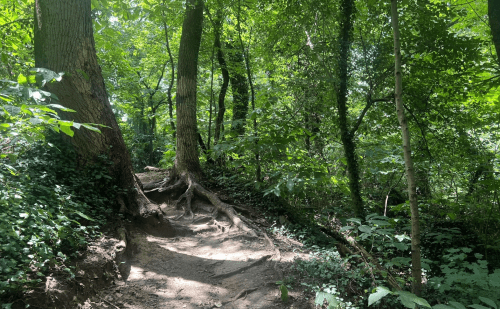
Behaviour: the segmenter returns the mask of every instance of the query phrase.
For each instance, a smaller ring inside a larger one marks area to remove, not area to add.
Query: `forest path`
[[[128,308],[132,309],[155,308],[186,308],[191,309],[226,308],[230,309],[249,308],[259,309],[270,308],[311,308],[310,302],[305,300],[299,292],[289,291],[291,298],[286,304],[282,302],[276,281],[281,280],[278,269],[288,267],[296,256],[290,246],[283,253],[278,254],[274,246],[262,236],[258,238],[251,237],[233,227],[226,221],[216,221],[203,211],[209,205],[199,205],[198,209],[202,211],[197,213],[193,220],[183,219],[174,223],[184,231],[184,235],[171,238],[154,237],[138,229],[131,230],[130,244],[133,249],[133,254],[125,263],[122,281],[117,281],[114,285],[103,291],[86,304],[88,308]],[[183,211],[163,203],[161,207],[170,220]]]

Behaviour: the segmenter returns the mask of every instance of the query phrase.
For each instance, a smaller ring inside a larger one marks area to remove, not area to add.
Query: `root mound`
[[[172,194],[177,196],[180,195],[174,204],[177,208],[180,202],[185,199],[186,203],[184,209],[184,213],[176,218],[177,219],[186,216],[194,217],[193,211],[194,211],[192,202],[193,198],[198,197],[208,200],[214,206],[215,210],[212,215],[215,219],[219,213],[225,214],[232,223],[236,227],[252,236],[257,237],[256,232],[247,226],[236,212],[232,206],[220,200],[216,194],[206,189],[198,182],[196,177],[191,173],[183,173],[179,176],[172,170],[166,172],[163,170],[154,170],[148,169],[149,172],[145,175],[141,175],[144,180],[151,180],[141,186],[148,195],[155,195],[156,199],[161,198],[158,194],[167,196]],[[162,176],[167,176],[162,180],[154,179],[153,173],[157,173]]]

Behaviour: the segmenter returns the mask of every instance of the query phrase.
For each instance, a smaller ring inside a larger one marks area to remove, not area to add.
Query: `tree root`
[[[183,194],[176,200],[175,205],[176,206],[184,199],[186,199],[186,205],[183,214],[177,217],[176,219],[189,215],[192,219],[194,216],[191,201],[195,195],[209,200],[214,207],[216,212],[221,212],[225,214],[237,228],[249,234],[254,237],[257,237],[256,232],[247,225],[237,214],[233,207],[230,205],[221,201],[216,194],[206,189],[197,182],[195,177],[189,173],[183,173],[174,184],[167,186],[159,187],[149,191],[168,192],[185,190]],[[172,177],[170,183],[176,178]]]

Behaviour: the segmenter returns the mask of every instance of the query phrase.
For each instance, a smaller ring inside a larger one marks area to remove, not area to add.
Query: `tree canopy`
[[[85,151],[100,150],[112,145],[106,131],[123,136],[124,147],[109,150],[110,161],[120,164],[114,151],[128,153],[123,159],[138,173],[148,165],[177,170],[160,191],[179,189],[183,180],[182,195],[190,202],[193,192],[220,206],[240,227],[249,228],[214,195],[200,185],[210,171],[218,170],[233,175],[248,188],[284,202],[268,209],[286,222],[305,218],[317,228],[353,237],[360,243],[372,248],[369,255],[380,259],[380,268],[403,274],[407,281],[394,283],[391,290],[377,289],[374,295],[397,294],[404,306],[404,291],[411,281],[409,253],[417,251],[416,242],[409,246],[408,239],[418,237],[425,283],[423,291],[413,291],[433,304],[455,302],[471,305],[479,295],[498,303],[500,282],[500,128],[500,3],[496,0],[391,0],[397,4],[399,49],[395,47],[394,17],[389,0],[286,0],[266,1],[244,0],[142,0],[136,1],[92,0],[89,15],[97,59],[95,71],[102,71],[102,95],[116,119],[103,121],[98,116],[86,121],[84,110],[63,104],[65,79],[77,78],[96,86],[87,61],[81,67],[63,66],[63,58],[50,49],[60,43],[56,33],[43,33],[46,56],[37,51],[37,23],[47,22],[34,17],[35,1],[0,0],[0,184],[0,207],[24,214],[28,205],[18,199],[18,188],[35,195],[37,189],[29,186],[29,152],[38,153],[53,144],[49,132],[64,132],[76,143],[81,136],[103,137],[104,143],[96,149],[85,144]],[[0,290],[5,292],[14,272],[10,261],[0,263]],[[395,49],[399,50],[401,87],[395,86]],[[401,132],[404,121],[412,149],[404,154]],[[485,286],[463,281],[472,273],[489,283]],[[5,256],[12,238],[1,238],[0,259]],[[74,206],[68,216],[92,219]],[[14,219],[0,216],[0,232]],[[411,224],[420,223],[420,231],[411,229]],[[405,178],[411,168],[414,179]],[[86,43],[89,33],[79,36]],[[119,214],[120,204],[112,210]],[[133,188],[133,179],[126,186]]]

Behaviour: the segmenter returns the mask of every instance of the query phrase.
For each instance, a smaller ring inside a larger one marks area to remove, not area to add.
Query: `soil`
[[[195,200],[192,207],[197,209],[194,218],[185,218],[175,221],[172,220],[184,211],[174,207],[172,197],[158,196],[148,196],[154,201],[160,204],[161,209],[174,225],[177,231],[176,236],[171,238],[155,237],[130,224],[126,232],[122,230],[111,237],[106,237],[93,244],[101,249],[100,258],[90,252],[84,260],[88,261],[86,270],[80,270],[79,276],[89,277],[93,282],[74,280],[79,289],[57,293],[51,306],[41,308],[128,308],[132,309],[155,308],[184,308],[191,309],[226,308],[230,309],[249,308],[314,308],[313,295],[298,287],[288,290],[288,301],[283,302],[277,281],[282,280],[291,274],[290,267],[295,259],[307,259],[307,254],[302,251],[302,246],[299,242],[275,235],[267,236],[264,232],[269,225],[258,210],[238,205],[237,210],[244,212],[249,222],[258,229],[258,237],[252,237],[232,226],[227,218],[220,215],[215,219],[210,215],[213,208],[208,202]],[[143,183],[163,177],[160,171],[137,174]],[[52,288],[46,288],[45,294],[55,295],[57,284]],[[103,267],[103,261],[113,261],[112,266]],[[107,247],[102,244],[112,242]]]

